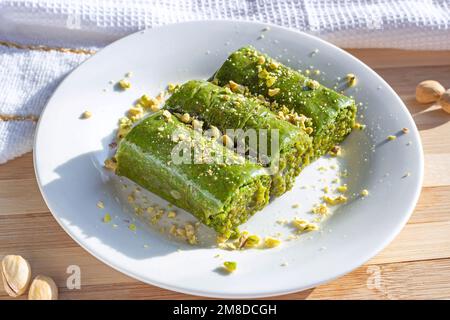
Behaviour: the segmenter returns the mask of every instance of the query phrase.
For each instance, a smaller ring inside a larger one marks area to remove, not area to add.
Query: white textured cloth
[[[328,0],[245,0],[81,0],[77,1],[63,0],[0,0],[0,164],[31,150],[35,124],[31,119],[39,115],[47,100],[61,79],[71,70],[90,55],[8,47],[6,43],[14,43],[23,46],[45,46],[96,50],[121,37],[141,29],[177,22],[193,20],[228,19],[268,22],[304,31],[318,36],[342,47],[365,48],[369,47],[384,48],[450,50],[450,0]]]

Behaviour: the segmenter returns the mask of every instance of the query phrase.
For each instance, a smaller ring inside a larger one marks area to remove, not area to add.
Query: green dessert
[[[271,179],[266,169],[259,165],[246,160],[214,140],[206,137],[180,121],[168,111],[164,110],[156,113],[144,119],[133,128],[120,143],[116,155],[117,163],[116,174],[126,177],[164,199],[196,216],[200,221],[209,226],[225,237],[230,237],[238,226],[244,222],[253,214],[264,207],[268,202]],[[179,158],[180,154],[185,157]]]
[[[200,119],[209,125],[219,129],[220,135],[232,133],[237,146],[237,151],[246,151],[250,154],[253,161],[257,161],[263,165],[271,168],[272,178],[271,195],[278,196],[291,189],[296,177],[300,172],[302,167],[308,164],[311,150],[311,139],[305,131],[286,121],[280,119],[257,99],[232,92],[230,88],[220,87],[207,81],[193,80],[184,84],[178,89],[173,94],[166,102],[165,108],[174,112],[185,113]],[[253,137],[253,144],[243,139]],[[246,147],[239,149],[239,142]],[[234,129],[243,129],[238,132]]]
[[[350,133],[355,123],[356,109],[355,102],[350,98],[321,85],[317,81],[312,80],[298,72],[257,51],[251,47],[244,47],[231,54],[213,77],[212,82],[223,86],[229,85],[230,81],[245,86],[251,94],[263,96],[270,104],[273,109],[279,110],[285,107],[298,113],[311,118],[313,129],[312,135],[313,139],[314,158],[319,157],[327,152],[335,145],[343,141],[346,136]]]

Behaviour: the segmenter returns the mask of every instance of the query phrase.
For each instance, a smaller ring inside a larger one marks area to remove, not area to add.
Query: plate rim
[[[57,86],[49,98],[42,111],[36,126],[33,144],[33,165],[38,187],[44,201],[53,217],[66,233],[81,247],[98,260],[112,268],[128,276],[144,283],[180,293],[201,297],[222,298],[236,298],[241,299],[273,297],[295,293],[310,289],[322,284],[327,283],[349,273],[358,268],[377,255],[395,239],[404,227],[410,218],[417,204],[423,186],[424,172],[424,152],[420,134],[417,134],[419,157],[417,160],[420,172],[417,173],[418,179],[413,198],[403,216],[401,220],[382,241],[379,242],[375,249],[368,253],[362,254],[350,264],[351,266],[321,280],[306,286],[293,286],[285,290],[271,291],[266,291],[255,294],[220,294],[215,292],[191,289],[183,287],[168,285],[152,279],[145,278],[123,267],[108,260],[104,257],[96,253],[85,245],[73,234],[69,231],[61,220],[54,212],[44,192],[37,164],[36,148],[43,117],[53,99],[54,95],[72,74],[81,66],[93,58],[99,53],[124,39],[143,32],[158,32],[161,28],[173,27],[181,25],[196,24],[222,23],[231,25],[236,24],[249,24],[264,27],[271,27],[298,34],[304,37],[310,38],[347,56],[374,76],[380,81],[384,88],[388,89],[394,96],[406,115],[419,133],[417,126],[412,116],[404,103],[392,87],[376,72],[370,67],[350,53],[331,43],[316,36],[295,29],[277,25],[272,23],[231,19],[206,19],[172,23],[136,31],[110,43],[78,65],[75,69],[71,70]]]

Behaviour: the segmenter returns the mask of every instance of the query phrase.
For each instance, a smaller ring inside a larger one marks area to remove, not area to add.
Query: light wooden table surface
[[[425,178],[420,200],[410,220],[399,236],[378,255],[356,270],[330,283],[305,291],[280,297],[286,299],[344,299],[348,298],[365,299],[413,299],[428,298],[437,299],[450,298],[450,115],[434,106],[424,107],[415,102],[414,95],[415,87],[418,82],[428,79],[438,80],[448,88],[450,87],[450,52],[421,52],[365,49],[367,50],[348,50],[377,71],[395,90],[407,105],[419,128],[425,152]],[[190,299],[195,297],[165,290],[136,281],[114,270],[97,260],[74,242],[61,228],[53,218],[43,201],[37,186],[34,174],[31,153],[0,166],[0,258],[6,254],[21,254],[30,261],[34,274],[42,273],[53,277],[60,288],[60,299],[174,299],[183,298]],[[70,265],[80,265],[82,285],[80,290],[66,290],[66,268]],[[0,299],[9,298],[1,286]]]

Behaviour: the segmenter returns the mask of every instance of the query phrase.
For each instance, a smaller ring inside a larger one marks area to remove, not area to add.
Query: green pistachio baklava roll
[[[356,109],[354,100],[346,96],[336,92],[326,87],[264,54],[251,47],[244,47],[231,54],[212,78],[212,82],[222,86],[229,85],[230,81],[246,87],[249,92],[254,95],[263,96],[271,105],[275,109],[288,108],[311,119],[313,128],[312,135],[313,139],[314,159],[326,153],[335,145],[343,141],[351,131],[355,123]]]
[[[259,165],[246,160],[213,139],[207,138],[189,126],[180,121],[168,111],[164,110],[151,115],[143,120],[134,127],[119,144],[116,156],[117,163],[116,174],[126,177],[148,190],[197,217],[201,222],[217,231],[221,235],[227,237],[231,236],[239,225],[246,221],[252,214],[261,209],[268,203],[271,179],[266,169]]]
[[[269,109],[262,105],[258,99],[232,92],[230,88],[220,87],[209,82],[200,80],[193,80],[181,85],[166,102],[165,108],[173,112],[181,114],[186,113],[203,121],[208,125],[220,130],[220,134],[232,135],[237,152],[242,151],[253,152],[252,160],[270,168],[273,180],[271,191],[271,195],[278,196],[291,189],[296,177],[300,172],[302,167],[308,164],[312,145],[310,136],[301,128],[281,119]],[[239,148],[239,141],[247,144],[248,148]],[[253,143],[244,140],[244,138],[249,139],[253,136]]]

